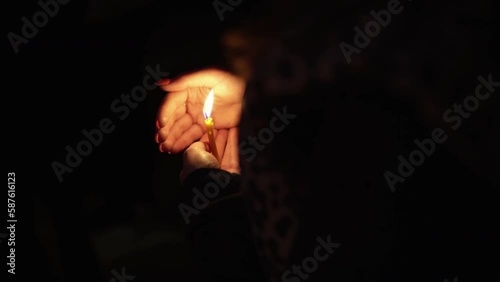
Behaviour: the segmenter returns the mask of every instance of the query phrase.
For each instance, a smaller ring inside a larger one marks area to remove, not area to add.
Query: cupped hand
[[[222,70],[210,68],[183,75],[171,81],[166,81],[158,83],[161,88],[168,93],[160,105],[157,116],[157,127],[156,142],[160,144],[160,151],[166,151],[170,153],[178,153],[185,149],[194,142],[199,140],[206,131],[204,123],[203,108],[206,97],[212,88],[214,92],[214,102],[212,114],[216,129],[230,129],[235,127],[239,124],[243,99],[245,88],[245,81],[237,76]]]
[[[183,157],[183,168],[180,174],[180,180],[182,184],[189,174],[198,169],[205,168],[219,168],[227,171],[231,173],[240,173],[239,161],[238,138],[238,128],[232,128],[228,130],[226,129],[216,130],[215,135],[217,149],[221,156],[221,162],[219,163],[213,153],[212,155],[207,134],[203,135],[200,141],[192,143],[184,152]]]

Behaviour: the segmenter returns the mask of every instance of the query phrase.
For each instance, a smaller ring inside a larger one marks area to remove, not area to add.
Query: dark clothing
[[[352,281],[389,282],[498,281],[499,233],[494,222],[498,222],[498,156],[498,143],[490,143],[495,128],[486,126],[489,119],[498,121],[498,99],[484,100],[471,119],[462,119],[462,127],[443,117],[447,110],[471,95],[479,83],[477,77],[492,74],[495,81],[499,81],[498,65],[492,63],[486,28],[460,24],[460,11],[449,11],[445,6],[422,7],[420,2],[413,8],[407,2],[401,15],[393,15],[391,24],[365,48],[352,54],[350,63],[339,47],[343,41],[353,45],[353,26],[332,27],[339,33],[321,33],[330,27],[327,22],[310,17],[297,18],[296,23],[305,23],[282,33],[259,60],[253,76],[247,87],[239,137],[241,172],[241,183],[234,174],[230,185],[225,188],[220,200],[214,201],[198,215],[193,215],[190,234],[196,254],[201,258],[202,276],[210,281]],[[212,182],[207,170],[201,170],[190,176],[185,188],[193,195],[190,189]],[[457,34],[461,35],[460,50],[453,49],[448,40],[458,40]],[[434,52],[436,48],[447,48],[447,57]],[[446,28],[448,32],[436,34],[440,27]]]
[[[184,187],[185,191],[184,204],[194,207],[195,194],[192,190],[196,189],[205,194],[205,186],[209,183],[214,183],[219,187],[214,190],[207,190],[206,196],[214,194],[214,198],[208,198],[210,203],[201,209],[199,214],[190,215],[187,233],[188,238],[192,244],[192,252],[197,268],[193,270],[199,274],[199,281],[266,281],[260,268],[248,215],[246,204],[238,190],[239,186],[240,176],[236,174],[230,174],[225,171],[214,169],[201,169],[194,172],[186,179]],[[209,173],[214,173],[225,176],[222,178],[231,180],[223,183],[218,185]]]

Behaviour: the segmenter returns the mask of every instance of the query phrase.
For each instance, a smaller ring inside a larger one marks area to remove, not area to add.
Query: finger
[[[171,92],[166,95],[161,104],[158,110],[157,115],[158,124],[160,128],[167,127],[168,130],[175,121],[182,116],[186,112],[186,108],[185,103],[187,99],[187,91],[181,91],[179,92]]]
[[[214,69],[206,69],[182,75],[172,81],[168,84],[159,86],[165,91],[181,91],[191,87],[212,87],[219,83],[224,76],[221,70]]]
[[[162,129],[159,132],[159,141],[163,143],[164,143],[165,147],[169,152],[173,145],[180,136],[193,125],[192,119],[190,115],[185,115],[175,122],[168,134],[167,135],[166,130]]]
[[[190,119],[192,124],[192,119],[188,113],[182,112],[184,107],[180,107],[176,110],[180,112],[179,113],[175,115],[175,119],[173,118],[172,118],[167,121],[167,125],[158,129],[157,130],[155,138],[157,143],[165,142],[167,138],[171,133],[173,129],[174,133],[175,133],[182,124],[183,123],[186,123],[186,120]]]
[[[207,155],[210,146],[206,143],[197,141],[193,143],[184,151],[183,156],[183,168],[179,175],[180,182],[183,183],[188,175],[190,173],[193,171],[193,167],[192,163],[200,159],[200,156]]]
[[[228,134],[228,130],[226,129],[223,129],[219,130],[214,130],[215,132],[215,138],[217,150],[217,153],[220,155],[217,157],[221,158],[218,160],[221,160],[223,156],[223,152],[224,153],[227,141]]]
[[[204,133],[202,137],[201,137],[199,141],[207,143],[209,142],[208,134],[206,133]]]
[[[196,141],[200,139],[200,138],[203,134],[203,131],[201,127],[197,124],[193,124],[189,129],[182,133],[182,135],[178,138],[176,140],[173,144],[170,151],[168,152],[174,153],[178,153],[185,149],[186,148],[191,144]]]
[[[199,142],[195,142],[188,146],[188,148],[184,151],[183,156],[183,161],[184,165],[189,164],[193,162],[196,162],[198,158],[199,160],[200,154],[209,154],[209,147],[207,143],[201,142],[197,141]]]
[[[222,157],[221,168],[232,173],[240,173],[239,159],[238,142],[238,132],[237,128],[231,128],[228,133],[227,142],[223,158]]]

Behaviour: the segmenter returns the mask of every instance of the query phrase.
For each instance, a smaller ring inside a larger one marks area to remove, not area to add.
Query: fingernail
[[[155,142],[158,143],[159,143],[159,135],[157,132],[155,135]]]
[[[159,121],[157,119],[156,121],[156,125],[155,123],[156,129],[160,129]]]
[[[160,80],[154,83],[159,86],[164,85],[166,85],[170,83],[171,81],[171,79],[167,78]]]
[[[166,152],[170,155],[172,154],[170,151]]]
[[[164,152],[162,146],[162,144],[159,144],[159,151],[163,153]]]

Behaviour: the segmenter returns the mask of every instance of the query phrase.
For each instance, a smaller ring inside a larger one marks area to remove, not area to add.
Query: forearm
[[[238,190],[240,178],[238,174],[231,174],[225,171],[217,169],[200,169],[188,176],[183,186],[185,193],[183,204],[193,209],[183,215],[187,223],[187,235],[192,247],[193,260],[201,279],[212,281],[263,281],[255,250],[245,202]],[[185,216],[189,212],[189,217]]]

